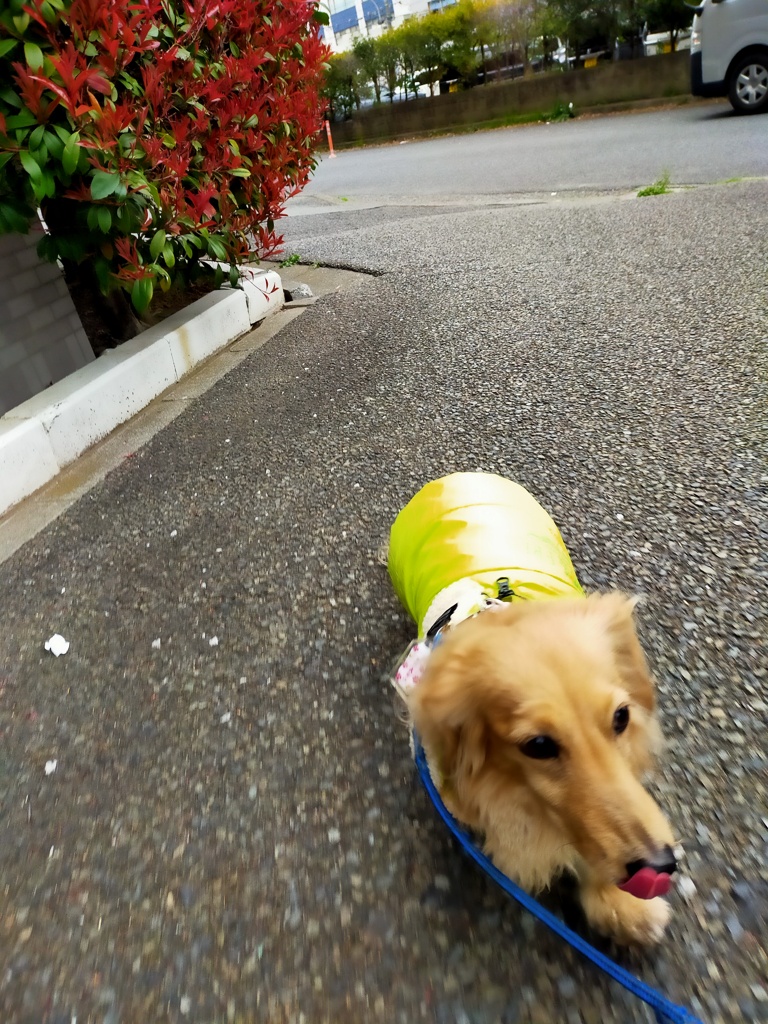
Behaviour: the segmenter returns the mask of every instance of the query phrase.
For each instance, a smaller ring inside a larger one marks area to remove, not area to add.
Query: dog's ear
[[[470,777],[479,772],[485,761],[487,746],[487,726],[478,708],[476,689],[473,683],[477,669],[472,658],[448,638],[436,648],[430,656],[424,673],[408,702],[413,722],[432,764],[436,767],[443,779],[450,784],[462,777]]]
[[[594,603],[603,619],[612,648],[622,683],[636,704],[653,714],[655,707],[655,697],[653,681],[642,649],[637,636],[633,615],[634,610],[639,600],[614,591],[614,593],[590,596],[589,601]]]

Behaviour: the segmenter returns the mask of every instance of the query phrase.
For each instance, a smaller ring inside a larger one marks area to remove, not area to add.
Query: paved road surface
[[[657,953],[622,955],[623,962],[713,1024],[768,1020],[768,794],[766,790],[768,480],[766,466],[768,182],[698,188],[644,201],[621,194],[482,208],[395,207],[288,219],[288,247],[308,259],[367,268],[377,274],[324,298],[241,364],[0,568],[0,1018],[7,1024],[247,1024],[376,1024],[640,1024],[652,1018],[514,906],[460,856],[417,786],[385,671],[412,633],[376,556],[394,514],[424,480],[459,467],[505,472],[533,490],[559,521],[585,585],[644,592],[641,632],[656,673],[668,746],[657,791],[684,841],[693,894],[672,896],[675,921]],[[611,130],[631,133],[667,114],[511,132],[508,139],[540,140],[549,167],[549,140],[602,132],[602,161],[612,165]],[[698,133],[728,131],[759,148],[768,121],[705,118]],[[595,182],[561,154],[557,184]],[[71,640],[71,652],[56,661],[42,646],[55,629]],[[645,180],[665,161],[647,149],[653,130],[637,153]],[[417,146],[349,157],[370,163],[423,151]],[[745,172],[735,152],[711,177]],[[449,155],[478,140],[432,143]]]
[[[360,150],[343,150],[334,161],[325,157],[301,202],[322,196],[355,200],[385,197],[387,201],[407,198],[486,197],[485,201],[506,194],[571,190],[592,190],[641,187],[657,180],[667,170],[674,184],[709,183],[731,178],[768,175],[768,125],[765,118],[737,117],[726,103],[706,103],[653,112],[586,118],[543,126],[537,125]]]

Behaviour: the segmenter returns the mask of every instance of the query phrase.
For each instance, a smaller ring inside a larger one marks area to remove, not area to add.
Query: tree
[[[358,61],[360,68],[373,87],[376,103],[381,102],[381,86],[380,79],[383,72],[381,52],[376,40],[369,37],[360,37],[353,43],[353,52]]]
[[[322,118],[321,78],[327,51],[319,36],[315,0],[110,0],[5,0],[0,17],[0,233],[25,230],[40,208],[49,232],[40,244],[41,256],[61,261],[69,284],[79,283],[85,294],[129,295],[139,315],[149,306],[156,284],[163,288],[193,279],[203,259],[235,264],[276,251],[282,241],[273,230],[286,198],[302,189],[314,165],[312,153]],[[114,302],[112,329],[118,341],[125,310]]]
[[[679,34],[681,30],[690,28],[692,20],[692,11],[682,0],[640,0],[640,10],[648,24],[658,31],[666,31],[670,33],[671,48],[672,52],[676,51]]]
[[[410,19],[403,24],[399,31],[399,41],[404,63],[408,68],[416,91],[418,84],[429,85],[430,95],[434,95],[434,84],[438,82],[444,66],[443,46],[445,41],[442,29],[444,20],[439,13],[421,18]]]
[[[481,57],[477,35],[477,13],[473,0],[458,0],[457,3],[443,10],[441,16],[444,20],[443,25],[446,41],[443,48],[446,64],[451,67],[464,84],[474,84]]]
[[[390,103],[393,103],[400,75],[400,69],[399,65],[400,57],[399,45],[394,30],[389,29],[377,38],[375,42],[380,56],[382,72],[386,86],[386,90]]]
[[[367,78],[355,53],[346,52],[332,55],[329,59],[325,82],[324,92],[329,101],[332,115],[339,111],[345,119],[351,117],[354,110],[360,108],[362,99],[368,94]]]
[[[545,4],[539,0],[491,0],[480,8],[487,32],[491,40],[491,50],[504,55],[519,54],[525,75],[529,72],[533,48],[537,39],[543,35],[543,11]]]

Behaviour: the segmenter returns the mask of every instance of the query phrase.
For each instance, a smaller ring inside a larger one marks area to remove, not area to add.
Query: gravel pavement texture
[[[418,785],[386,671],[413,634],[377,558],[393,516],[425,480],[459,468],[501,472],[528,486],[558,521],[584,584],[643,593],[640,630],[658,681],[667,744],[656,791],[685,843],[685,895],[673,893],[674,916],[667,940],[652,953],[616,952],[620,961],[712,1024],[768,1020],[768,791],[766,783],[768,474],[766,443],[768,300],[768,182],[747,182],[640,200],[618,196],[496,208],[338,213],[289,219],[286,246],[304,257],[378,274],[320,299],[0,567],[3,607],[0,641],[0,1019],[6,1024],[433,1022],[437,1024],[636,1024],[652,1015],[531,920],[459,854]],[[72,641],[69,652],[56,660],[42,646],[54,631]],[[547,899],[574,919],[566,890]]]

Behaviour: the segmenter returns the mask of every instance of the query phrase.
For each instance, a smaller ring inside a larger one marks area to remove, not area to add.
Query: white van
[[[691,43],[691,86],[693,94],[699,96],[727,96],[736,111],[742,113],[760,113],[768,110],[768,0],[704,0],[695,10]]]

